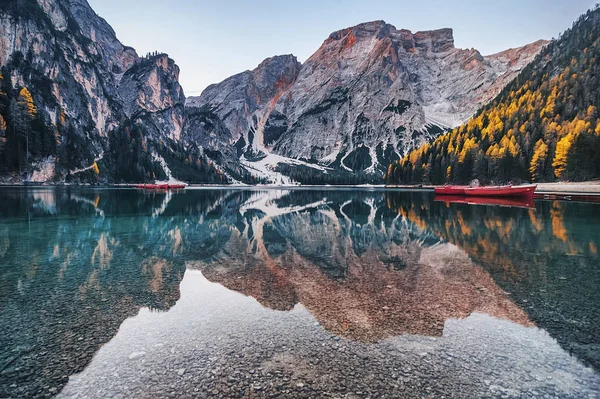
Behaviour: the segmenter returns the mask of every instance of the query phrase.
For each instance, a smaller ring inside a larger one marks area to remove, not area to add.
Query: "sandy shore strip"
[[[593,194],[600,194],[600,179],[595,181],[583,182],[568,182],[546,183],[539,183],[536,192],[539,193],[570,193]]]

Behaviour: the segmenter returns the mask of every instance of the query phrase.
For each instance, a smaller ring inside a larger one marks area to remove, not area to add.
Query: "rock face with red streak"
[[[212,146],[218,150],[225,143],[237,143],[239,157],[252,149],[296,159],[303,159],[344,170],[379,173],[393,160],[404,154],[410,149],[432,139],[445,130],[460,125],[492,98],[531,61],[547,42],[539,41],[523,47],[484,57],[475,49],[456,49],[452,29],[443,29],[413,33],[407,30],[400,30],[382,21],[373,21],[332,33],[315,53],[300,67],[295,58],[285,57],[286,62],[272,62],[279,57],[268,59],[254,71],[248,71],[211,86],[199,97],[188,99],[187,106],[196,109],[204,107],[211,110],[224,122],[228,130],[224,143]],[[265,68],[265,64],[281,68],[280,73],[268,73],[268,85],[256,85],[255,74]],[[280,76],[285,76],[284,84],[276,85]],[[216,144],[219,137],[211,139]]]
[[[209,86],[203,93],[201,97],[191,97],[187,99],[188,115],[187,133],[190,139],[210,150],[224,153],[228,156],[238,158],[244,154],[257,153],[256,130],[261,123],[265,124],[264,116],[267,111],[272,112],[270,126],[276,124],[277,114],[274,107],[280,96],[292,86],[302,66],[292,54],[267,58],[254,70],[235,75],[218,84]],[[206,126],[209,120],[222,122],[225,129],[214,129],[212,123]],[[273,140],[273,134],[276,129],[267,129],[265,141]]]

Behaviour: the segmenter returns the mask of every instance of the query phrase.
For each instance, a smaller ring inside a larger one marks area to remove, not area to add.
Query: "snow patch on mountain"
[[[332,169],[322,166],[309,163],[299,160],[286,157],[271,153],[267,153],[261,160],[250,161],[242,157],[241,162],[248,170],[249,172],[262,179],[267,180],[269,184],[278,185],[283,185],[287,186],[292,185],[298,185],[300,184],[289,177],[284,175],[276,170],[280,164],[284,164],[308,167],[326,173]]]

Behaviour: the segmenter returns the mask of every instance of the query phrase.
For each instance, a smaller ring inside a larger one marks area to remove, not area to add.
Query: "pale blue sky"
[[[456,47],[477,49],[484,55],[523,45],[539,39],[550,39],[569,27],[576,18],[594,5],[596,1],[586,0],[430,0],[426,1],[380,0],[304,0],[291,2],[283,0],[212,0],[88,0],[96,12],[110,23],[123,43],[135,48],[141,55],[156,50],[168,53],[181,68],[180,81],[187,95],[198,95],[207,85],[221,81],[229,76],[255,67],[265,58],[275,55],[293,53],[302,63],[318,48],[331,32],[368,21],[383,20],[397,27],[417,31],[448,27],[454,29]]]

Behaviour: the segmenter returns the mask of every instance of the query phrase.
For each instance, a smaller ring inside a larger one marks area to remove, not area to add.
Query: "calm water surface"
[[[71,398],[236,397],[545,397],[599,397],[600,385],[600,204],[542,202],[487,205],[435,201],[433,195],[421,192],[338,190],[249,190],[205,189],[176,193],[152,193],[122,189],[0,189],[0,398],[57,397]]]

